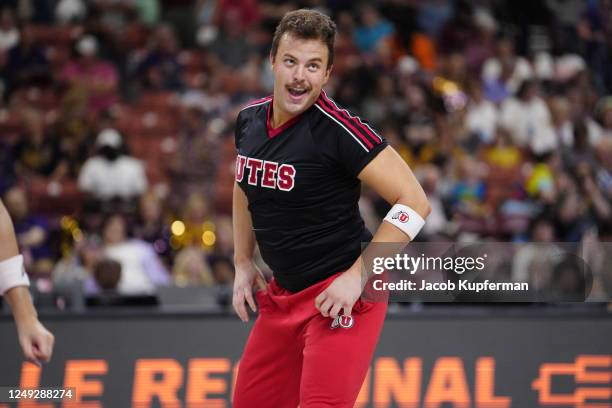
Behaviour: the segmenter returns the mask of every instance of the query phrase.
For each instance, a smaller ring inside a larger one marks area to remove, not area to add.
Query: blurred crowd
[[[612,241],[612,42],[612,0],[537,0],[526,2],[503,0],[386,0],[359,2],[344,0],[166,0],[0,0],[0,194],[12,216],[28,271],[42,293],[77,283],[89,294],[117,291],[122,294],[154,293],[158,285],[207,286],[230,285],[233,280],[231,210],[235,150],[232,131],[237,113],[246,102],[271,93],[273,82],[268,56],[274,28],[285,12],[301,7],[316,8],[332,16],[338,25],[334,71],[326,92],[340,104],[370,121],[413,169],[426,191],[433,209],[419,240],[442,241],[571,242],[601,260],[600,265],[612,265],[605,243]],[[367,225],[374,230],[390,206],[365,189],[360,205]],[[612,278],[603,266],[594,273],[600,279],[597,290],[612,296]]]

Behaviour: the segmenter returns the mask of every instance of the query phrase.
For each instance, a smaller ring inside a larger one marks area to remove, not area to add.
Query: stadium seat
[[[30,204],[32,212],[50,215],[57,215],[78,214],[82,207],[83,197],[77,186],[77,182],[73,180],[69,180],[63,181],[58,185],[59,189],[50,184],[50,180],[46,178],[32,178],[27,181],[27,186],[28,200]]]
[[[31,27],[34,40],[40,44],[45,45],[69,45],[84,32],[82,26],[65,26],[33,25]]]

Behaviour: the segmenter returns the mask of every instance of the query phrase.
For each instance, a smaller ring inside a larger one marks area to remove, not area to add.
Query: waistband
[[[317,294],[323,290],[332,283],[332,281],[345,271],[340,271],[330,276],[325,279],[314,284],[298,292],[292,292],[280,286],[275,278],[274,278],[268,283],[267,287],[269,294],[276,296],[284,296],[288,297],[301,296],[308,296],[313,294]]]

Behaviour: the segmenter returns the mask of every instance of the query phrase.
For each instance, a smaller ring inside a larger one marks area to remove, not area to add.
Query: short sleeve
[[[243,118],[243,111],[240,111],[237,117],[234,130],[234,135],[236,151],[240,149],[241,133]]]
[[[344,110],[344,115],[335,117],[335,131],[336,147],[335,151],[337,156],[336,158],[351,176],[357,177],[364,167],[372,161],[388,144],[386,141],[374,127],[366,121],[358,117],[351,114]]]

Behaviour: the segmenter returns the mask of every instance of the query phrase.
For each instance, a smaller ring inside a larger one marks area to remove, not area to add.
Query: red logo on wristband
[[[391,217],[393,218],[391,219],[397,219],[401,222],[404,223],[408,222],[409,218],[409,214],[403,211],[399,211]]]

